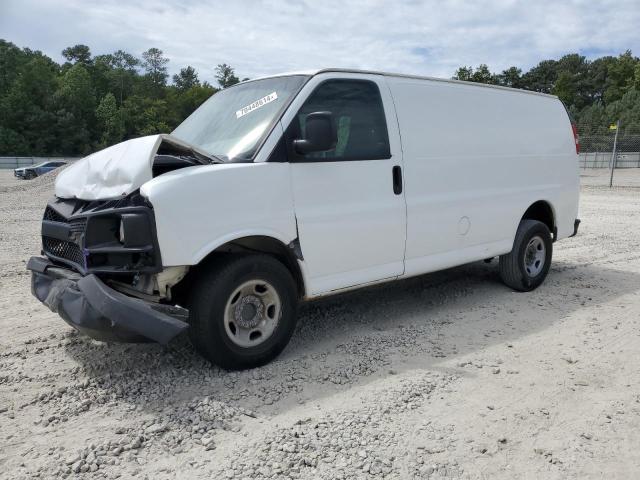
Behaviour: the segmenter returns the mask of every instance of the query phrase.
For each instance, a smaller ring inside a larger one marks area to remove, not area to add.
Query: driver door
[[[299,96],[305,99],[301,105],[296,106],[285,133],[291,170],[295,213],[310,295],[318,295],[355,286],[397,277],[403,274],[406,231],[406,209],[402,181],[402,158],[398,128],[391,97],[383,76],[365,75],[333,74],[330,79],[322,75],[314,77]],[[331,112],[332,121],[337,134],[337,145],[329,151],[300,154],[293,149],[293,141],[304,137],[305,118],[312,112]]]

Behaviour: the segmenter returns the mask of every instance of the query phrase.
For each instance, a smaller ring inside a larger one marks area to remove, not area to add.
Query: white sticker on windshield
[[[265,105],[277,99],[277,94],[275,91],[270,94],[248,105],[237,111],[236,110],[236,115],[237,119]]]

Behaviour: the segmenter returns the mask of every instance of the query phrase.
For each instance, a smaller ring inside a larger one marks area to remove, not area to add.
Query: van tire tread
[[[213,363],[225,369],[232,370],[251,368],[265,364],[272,360],[285,348],[291,337],[295,328],[297,312],[297,292],[295,283],[288,269],[278,259],[266,254],[250,254],[224,253],[208,263],[197,276],[189,298],[189,338],[198,352]],[[268,340],[256,347],[245,349],[235,346],[227,339],[224,330],[224,308],[232,289],[246,275],[256,275],[260,277],[268,277],[269,282],[277,288],[282,304],[282,316],[276,329]]]
[[[499,256],[499,275],[504,283],[515,290],[524,292],[533,290],[539,286],[544,280],[549,270],[552,256],[552,243],[550,231],[546,225],[540,221],[528,219],[523,219],[519,224],[514,241],[513,247],[511,253]],[[530,239],[536,234],[542,237],[545,244],[546,252],[545,264],[542,272],[537,276],[533,278],[529,277],[525,272],[523,263],[524,251]]]

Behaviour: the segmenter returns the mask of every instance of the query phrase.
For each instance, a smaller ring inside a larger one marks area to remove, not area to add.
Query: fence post
[[[614,139],[614,142],[612,154],[610,165],[611,165],[610,180],[609,187],[612,188],[613,176],[613,175],[615,168],[617,158],[616,153],[617,141],[620,124],[620,120],[617,120],[616,125],[616,131]]]

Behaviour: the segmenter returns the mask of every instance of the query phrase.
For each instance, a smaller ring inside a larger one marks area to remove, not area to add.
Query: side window
[[[385,114],[378,86],[374,82],[362,80],[336,79],[321,83],[313,92],[303,105],[286,132],[289,140],[304,138],[305,118],[312,112],[327,111],[331,112],[338,141],[334,150],[294,156],[307,161],[373,160],[391,158]]]

